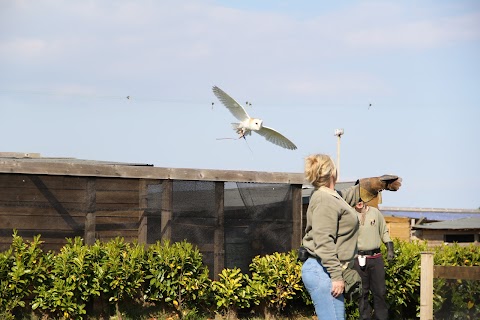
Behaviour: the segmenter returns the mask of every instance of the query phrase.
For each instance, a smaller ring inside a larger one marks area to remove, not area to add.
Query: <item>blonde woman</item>
[[[367,194],[375,196],[383,189],[395,191],[401,186],[399,182],[392,187],[392,182],[397,181],[398,177],[394,176],[385,176],[358,180],[356,185],[339,192],[335,191],[337,175],[335,164],[329,156],[324,154],[309,155],[305,160],[305,176],[315,189],[312,193],[307,212],[307,222],[302,245],[309,254],[302,267],[302,280],[313,302],[318,319],[323,320],[345,320],[344,293],[346,286],[345,269],[355,273],[355,280],[360,278],[353,269],[353,260],[356,254],[359,224],[357,213],[353,207],[361,198],[361,194]],[[352,282],[348,279],[349,287]]]

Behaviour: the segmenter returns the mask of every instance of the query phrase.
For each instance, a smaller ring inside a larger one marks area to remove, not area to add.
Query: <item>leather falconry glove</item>
[[[364,178],[357,180],[356,184],[360,184],[360,197],[364,202],[368,202],[377,196],[377,194],[383,190],[396,191],[400,188],[402,180],[401,178],[395,175],[383,175],[379,177]]]
[[[387,249],[387,259],[388,261],[392,261],[393,260],[395,256],[394,251],[394,246],[393,242],[388,242],[386,243]]]

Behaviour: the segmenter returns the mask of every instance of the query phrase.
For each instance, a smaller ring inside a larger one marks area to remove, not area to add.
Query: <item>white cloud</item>
[[[248,76],[248,83],[253,87],[261,83],[265,91],[276,91],[281,87],[288,92],[299,94],[340,94],[346,92],[367,94],[374,91],[378,94],[389,94],[392,90],[379,74],[369,73],[363,66],[364,61],[400,50],[411,51],[443,47],[455,43],[477,39],[479,34],[479,14],[474,12],[468,14],[436,18],[423,12],[411,12],[409,7],[401,3],[367,2],[309,15],[314,18],[303,19],[284,13],[238,9],[208,1],[78,1],[49,0],[28,3],[9,11],[22,19],[10,22],[11,35],[0,40],[0,54],[4,61],[11,61],[23,66],[34,63],[37,68],[57,70],[71,79],[90,78],[92,73],[104,78],[123,79],[134,81],[157,79],[161,81],[173,75],[186,74],[195,82],[218,78],[233,82]],[[349,59],[355,59],[362,63],[343,66]]]
[[[11,57],[17,57],[51,55],[55,52],[70,56],[92,54],[89,48],[100,48],[109,63],[116,55],[123,59],[122,50],[130,50],[141,55],[143,61],[153,61],[209,58],[228,60],[230,56],[238,56],[268,65],[281,64],[287,61],[312,62],[327,58],[367,54],[375,50],[390,51],[401,48],[415,50],[442,46],[458,41],[479,38],[479,13],[436,19],[404,19],[409,14],[400,4],[366,3],[344,10],[328,14],[319,13],[315,19],[303,20],[285,14],[239,10],[209,3],[166,1],[122,1],[110,2],[86,1],[76,2],[51,0],[37,2],[36,6],[30,3],[31,26],[39,26],[32,29],[23,26],[0,43]],[[23,6],[18,6],[13,13],[21,16],[25,14]],[[35,47],[29,51],[24,45],[28,42]]]
[[[322,95],[323,97],[344,95],[347,93],[351,95],[364,95],[368,94],[378,96],[391,94],[391,89],[381,81],[383,80],[369,74],[343,73],[337,73],[315,78],[300,78],[288,83],[288,92],[300,95]]]
[[[409,22],[394,22],[380,26],[362,28],[345,33],[346,43],[350,46],[358,48],[373,50],[388,50],[405,49],[409,50],[440,48],[465,41],[480,39],[480,13],[474,13],[461,16],[450,17],[438,19],[420,20]]]
[[[24,58],[29,59],[36,56],[46,54],[48,51],[48,47],[47,42],[41,39],[17,38],[10,41],[0,42],[0,55],[5,58],[10,57],[20,57]]]

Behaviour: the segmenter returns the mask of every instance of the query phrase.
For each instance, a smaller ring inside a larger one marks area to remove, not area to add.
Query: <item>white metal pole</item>
[[[337,136],[337,165],[336,163],[337,171],[337,181],[339,180],[340,174],[340,143],[341,137],[344,133],[344,129],[336,129],[335,132],[335,136]]]
[[[340,147],[341,135],[338,135],[337,144],[337,181],[339,180],[340,176]]]

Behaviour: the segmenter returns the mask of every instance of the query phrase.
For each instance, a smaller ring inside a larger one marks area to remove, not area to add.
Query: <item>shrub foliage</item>
[[[217,281],[208,278],[209,271],[202,261],[202,256],[198,249],[186,241],[176,243],[158,242],[146,248],[136,243],[127,243],[120,237],[104,243],[98,241],[92,246],[84,245],[81,238],[68,239],[67,244],[58,252],[43,252],[39,235],[26,242],[14,232],[11,247],[6,251],[0,253],[0,319],[10,319],[35,317],[45,319],[86,319],[96,315],[105,318],[115,315],[119,320],[133,310],[144,310],[145,320],[155,309],[175,313],[179,319],[201,319],[218,315],[234,319],[241,313],[253,314],[266,319],[282,316],[293,318],[292,314],[313,315],[313,307],[301,280],[301,263],[296,260],[296,249],[288,252],[255,257],[249,265],[249,274],[243,274],[239,268],[222,270]],[[420,301],[420,253],[428,249],[424,242],[404,242],[395,240],[395,260],[386,264],[387,301],[390,306],[390,319],[414,319],[418,317]],[[434,310],[436,319],[480,319],[480,295],[477,281],[434,279]],[[480,247],[455,245],[435,248],[434,263],[438,265],[459,266],[480,266]],[[356,301],[349,301],[346,305],[347,319],[359,318]]]

